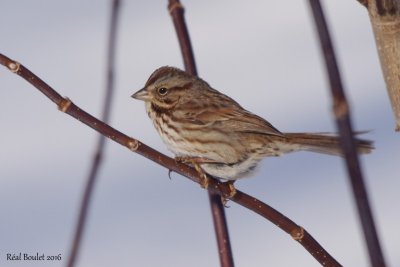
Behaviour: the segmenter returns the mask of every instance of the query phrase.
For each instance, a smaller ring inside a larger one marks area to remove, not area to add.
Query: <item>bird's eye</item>
[[[165,95],[167,92],[167,88],[163,87],[162,87],[158,89],[158,93],[161,95]]]

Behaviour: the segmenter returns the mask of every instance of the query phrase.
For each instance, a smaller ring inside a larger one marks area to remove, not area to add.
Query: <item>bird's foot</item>
[[[192,165],[196,170],[199,174],[200,179],[199,182],[201,188],[207,189],[209,185],[209,179],[204,171],[200,166],[200,164],[209,163],[215,163],[215,161],[206,158],[198,157],[175,157],[175,161],[179,162]]]
[[[222,203],[225,207],[229,207],[225,205],[227,204],[227,202],[236,195],[237,191],[234,185],[235,180],[230,180],[228,181],[223,183],[223,185],[227,185],[229,189],[228,193],[226,194],[221,195],[221,199]]]
[[[208,189],[209,183],[209,179],[204,171],[203,171],[198,163],[192,163],[194,167],[199,174],[200,180],[199,179],[199,183],[201,187],[201,188]]]

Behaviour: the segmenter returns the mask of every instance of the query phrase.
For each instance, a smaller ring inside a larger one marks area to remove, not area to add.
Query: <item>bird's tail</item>
[[[336,135],[328,133],[285,133],[285,135],[289,140],[289,142],[295,145],[299,145],[299,150],[311,151],[325,154],[336,155],[343,155],[343,152],[340,146],[339,141],[339,137]],[[358,153],[363,154],[370,153],[373,148],[373,142],[368,140],[359,139],[355,139],[356,144]],[[355,134],[357,135],[363,133],[361,132]]]

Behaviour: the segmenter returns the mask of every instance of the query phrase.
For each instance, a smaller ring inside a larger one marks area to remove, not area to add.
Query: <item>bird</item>
[[[308,151],[332,155],[344,155],[339,143],[339,137],[333,133],[289,133],[281,132],[265,119],[245,109],[233,99],[213,88],[204,80],[177,68],[169,66],[164,66],[155,70],[148,79],[144,87],[131,96],[136,99],[144,102],[147,113],[161,138],[167,147],[175,156],[176,160],[193,165],[204,177],[200,184],[204,187],[208,186],[207,174],[224,181],[231,181],[233,190],[233,182],[244,177],[249,176],[265,157],[278,156],[297,151]],[[372,142],[368,140],[355,139],[358,152],[362,154],[370,153],[373,148]]]

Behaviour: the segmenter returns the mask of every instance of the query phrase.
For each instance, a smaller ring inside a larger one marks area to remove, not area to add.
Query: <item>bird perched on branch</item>
[[[164,66],[153,72],[142,89],[133,94],[133,98],[144,101],[147,113],[166,146],[175,154],[177,160],[194,165],[200,173],[204,172],[218,178],[234,181],[248,175],[264,157],[277,156],[296,151],[309,151],[333,155],[341,155],[342,151],[339,144],[339,137],[333,134],[315,133],[283,133],[278,130],[266,120],[246,110],[231,98],[214,89],[205,81],[174,67]],[[368,153],[373,149],[371,141],[356,139],[357,148],[359,153]],[[203,175],[202,186],[207,187],[207,177]]]

